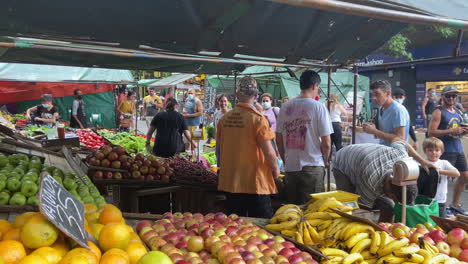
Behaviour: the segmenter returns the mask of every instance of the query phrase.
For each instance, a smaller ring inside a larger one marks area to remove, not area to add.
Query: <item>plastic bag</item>
[[[406,225],[409,227],[414,227],[418,224],[423,224],[427,222],[432,223],[435,227],[436,223],[430,218],[430,215],[439,216],[439,207],[438,202],[434,199],[429,198],[425,196],[419,195],[415,201],[415,205],[411,206],[406,205]],[[394,210],[395,218],[395,222],[401,222],[402,210],[401,212],[402,205],[399,203],[395,205]]]

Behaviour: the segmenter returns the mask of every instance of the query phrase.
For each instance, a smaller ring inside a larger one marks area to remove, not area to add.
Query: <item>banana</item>
[[[448,260],[450,259],[450,257],[444,254],[437,254],[428,261],[428,264],[434,264],[443,263]]]
[[[334,220],[332,224],[327,230],[326,237],[336,236],[337,232],[341,230],[342,230],[343,227],[347,225],[352,221],[346,218],[338,218]]]
[[[354,247],[358,242],[369,237],[369,234],[367,233],[358,233],[354,235],[347,240],[345,242],[345,246],[350,249]]]
[[[329,226],[330,228],[330,226],[332,222],[332,220],[327,220],[323,221],[320,225],[317,226],[317,230],[319,231],[326,230]]]
[[[293,204],[288,204],[281,206],[275,213],[275,215],[278,215],[283,213],[287,210],[293,208],[297,210],[299,213],[301,210],[297,205]]]
[[[371,254],[376,254],[378,249],[379,249],[381,242],[380,243],[381,239],[380,232],[373,232],[371,237],[372,241],[369,250]]]
[[[387,245],[377,251],[377,254],[382,257],[387,255],[400,248],[406,246],[409,242],[408,238],[405,237],[394,240]]]
[[[281,230],[281,234],[289,237],[293,237],[297,231],[297,229],[288,229],[286,230]]]
[[[312,213],[305,214],[304,217],[309,220],[315,219],[332,220],[336,218],[342,217],[341,216],[335,213],[321,212],[310,212]]]
[[[341,257],[336,257],[338,258],[329,259],[331,260],[322,261],[321,264],[341,264],[343,260],[343,258]]]
[[[301,234],[299,232],[295,232],[294,237],[295,240],[299,243],[304,244],[303,238]]]
[[[341,237],[343,240],[347,240],[348,239],[353,235],[359,233],[367,232],[370,233],[374,232],[374,230],[371,226],[357,222],[353,222],[352,224],[348,225],[348,227],[341,233]]]
[[[388,255],[386,256],[382,257],[375,263],[378,264],[399,264],[404,262],[406,258],[396,257],[392,255]]]
[[[335,199],[327,199],[324,203],[320,205],[320,206],[317,210],[318,212],[322,212],[330,208],[334,208],[343,206],[343,204]]]
[[[381,236],[380,243],[381,241],[379,248],[379,250],[384,248],[386,245],[392,241],[394,240],[389,236],[389,234],[387,232],[383,231],[381,232],[380,233],[380,238]]]
[[[359,253],[369,248],[372,241],[371,239],[367,238],[360,241],[351,249],[350,253]]]
[[[429,251],[425,249],[421,249],[416,253],[424,257],[424,259],[423,263],[426,264],[430,261],[429,260],[433,257],[433,254]]]
[[[409,246],[398,249],[394,252],[393,252],[395,256],[401,257],[405,257],[409,254],[413,254],[418,252],[420,249],[420,247],[418,245],[414,244],[410,244]]]
[[[452,257],[448,259],[443,263],[446,264],[456,264],[461,262],[457,259]]]
[[[308,230],[311,237],[314,242],[318,242],[322,240],[322,238],[315,229],[315,228],[311,226],[306,222],[305,221],[305,226]]]
[[[345,213],[350,212],[354,209],[352,208],[354,207],[344,205],[334,208],[335,209]]]
[[[346,257],[349,255],[348,253],[342,250],[334,248],[324,248],[319,250],[325,255],[329,257],[336,256],[345,258]]]
[[[309,219],[311,220],[306,220],[306,222],[310,225],[314,227],[318,226],[324,222],[326,220],[320,219]]]
[[[410,262],[404,261],[406,262],[400,263],[403,264],[416,264],[418,263]]]
[[[286,229],[291,229],[296,225],[298,224],[299,220],[299,219],[297,220],[293,220],[285,222],[278,224],[269,224],[265,226],[268,229],[274,231],[280,231]]]
[[[408,261],[416,263],[421,263],[426,259],[423,256],[416,253],[411,253],[413,254],[407,254],[406,258],[407,260]]]
[[[306,229],[306,225],[303,229],[303,233],[304,243],[306,245],[310,245],[314,244],[314,242],[311,237],[309,231],[307,227]],[[301,225],[305,225],[304,221],[302,224],[301,222]]]
[[[439,252],[438,248],[433,245],[427,241],[425,239],[424,241],[424,248],[428,250],[434,255],[438,254]]]
[[[326,234],[327,230],[320,230],[322,231],[318,232],[319,237],[322,239],[324,239]]]
[[[365,260],[368,264],[376,264],[378,260],[377,258],[372,258]]]
[[[354,254],[350,254],[344,258],[342,263],[345,264],[357,263],[358,262],[364,261],[364,260],[361,254],[357,253],[352,253]]]
[[[366,250],[359,253],[363,256],[364,260],[372,259],[376,259],[376,256],[374,254],[370,253],[370,251],[368,250]]]
[[[299,219],[301,218],[300,214],[297,212],[288,212],[290,213],[285,213],[278,215],[274,216],[270,221],[270,223],[274,224],[289,221]]]

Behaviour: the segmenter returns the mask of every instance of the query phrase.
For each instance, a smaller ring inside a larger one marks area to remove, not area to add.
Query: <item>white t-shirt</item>
[[[328,111],[321,103],[313,99],[307,98],[295,98],[283,105],[277,120],[277,132],[282,134],[285,151],[285,170],[290,172],[295,171],[301,171],[304,166],[324,166],[324,163],[320,147],[321,143],[320,137],[329,135],[333,133],[333,129]]]
[[[439,182],[435,198],[438,202],[439,203],[445,203],[447,198],[448,180],[446,175],[440,175]],[[433,163],[441,170],[456,170],[456,169],[449,161],[445,160],[439,160]]]

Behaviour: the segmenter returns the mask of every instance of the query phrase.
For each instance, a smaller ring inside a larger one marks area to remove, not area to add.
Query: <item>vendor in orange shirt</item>
[[[271,218],[273,214],[270,195],[277,193],[275,179],[280,175],[275,152],[270,141],[276,136],[270,127],[267,118],[256,109],[253,105],[258,96],[257,82],[254,78],[244,77],[238,81],[236,95],[239,101],[235,108],[225,114],[219,122],[217,128],[217,143],[220,148],[220,162],[221,166],[218,186],[218,190],[227,192],[226,208],[229,212],[244,216],[266,218]]]

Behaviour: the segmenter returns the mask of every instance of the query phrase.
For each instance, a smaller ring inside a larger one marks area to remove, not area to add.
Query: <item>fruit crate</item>
[[[452,219],[443,218],[430,215],[431,219],[446,232],[448,233],[451,230],[455,228],[461,228],[468,232],[468,223],[460,221],[450,220]]]
[[[50,148],[52,149],[57,148],[61,149],[62,145],[63,146],[80,147],[80,142],[78,137],[70,137],[72,138],[54,139],[46,140],[42,141],[42,146],[45,148]]]

